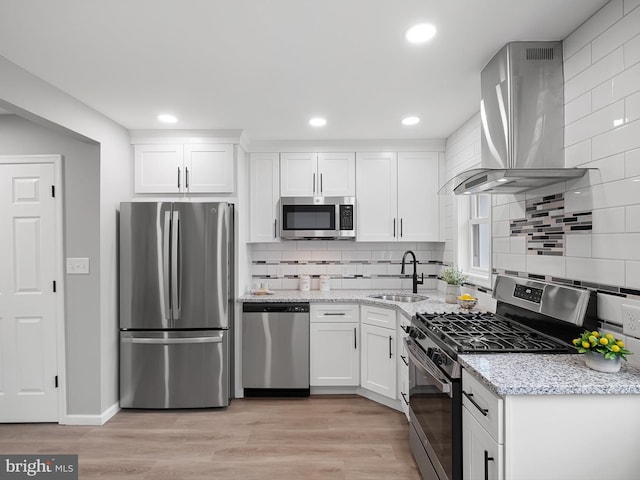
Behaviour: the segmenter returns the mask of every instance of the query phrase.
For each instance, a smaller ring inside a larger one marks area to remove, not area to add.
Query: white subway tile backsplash
[[[592,105],[591,90],[582,95],[565,105],[565,123],[570,124],[575,121],[588,115],[592,112]]]
[[[616,103],[601,109],[593,113],[570,124],[565,127],[565,146],[572,145],[614,128],[616,124],[614,122],[624,119],[624,101],[621,100]]]
[[[518,219],[525,218],[526,212],[525,199],[520,201],[509,204],[509,219],[512,220]]]
[[[499,221],[497,222],[493,222],[492,227],[492,235],[495,239],[495,237],[510,237],[510,225],[509,221]]]
[[[495,254],[494,257],[494,264],[493,268],[509,270],[521,272],[527,271],[526,269],[527,261],[526,263],[527,255],[505,254]]]
[[[493,238],[492,243],[492,250],[494,254],[503,253],[511,253],[511,238],[525,238],[523,237],[502,237],[500,238]],[[516,253],[524,253],[522,252],[513,252]]]
[[[591,105],[594,112],[606,106],[610,105],[614,101],[613,90],[613,86],[615,79],[609,79],[596,87],[590,91],[592,100]]]
[[[565,238],[566,243],[565,248],[565,255],[568,257],[591,257],[591,235],[579,234],[568,234]]]
[[[305,262],[311,259],[311,251],[299,250],[295,250],[291,251],[285,251],[281,252],[281,261],[287,261],[291,262],[296,261],[301,262]]]
[[[640,289],[640,261],[626,261],[626,276],[625,285],[630,288],[636,289]]]
[[[640,120],[628,123],[613,130],[603,133],[592,138],[592,155],[594,159],[598,159],[637,148],[640,148]]]
[[[568,191],[565,196],[565,212],[572,213],[590,211],[594,208],[592,193],[595,187],[591,187],[589,188],[584,188],[574,191]]]
[[[638,31],[638,25],[640,25],[640,9],[635,9],[627,14],[596,38],[592,41],[592,60],[595,62],[637,35]]]
[[[514,254],[518,254],[523,255],[527,253],[527,237],[523,236],[512,236],[509,240],[510,245],[509,246],[509,253]]]
[[[640,35],[637,36],[628,41],[624,46],[624,62],[626,67],[629,67],[639,62],[640,62]]]
[[[624,70],[623,47],[618,48],[571,79],[565,82],[565,102],[573,100],[607,80],[613,77]]]
[[[625,16],[627,14],[637,7],[640,6],[640,0],[623,0],[624,2],[624,12]]]
[[[333,250],[329,251],[330,250],[313,250],[311,253],[311,260],[316,261],[340,261],[342,258],[342,251]]]
[[[566,277],[572,279],[608,285],[624,285],[625,277],[625,262],[621,260],[609,260],[590,258],[582,258],[566,257]]]
[[[492,221],[497,222],[511,219],[510,218],[510,204],[504,204],[506,205],[495,206],[492,211]]]
[[[526,258],[527,268],[527,272],[544,275],[549,275],[564,278],[566,275],[565,260],[565,256],[533,255],[528,255]]]
[[[564,55],[565,61],[572,57],[576,53],[600,34],[620,19],[623,15],[623,0],[613,0],[605,5],[594,15],[567,37],[564,41]]]
[[[592,232],[597,234],[616,233],[625,233],[625,211],[624,207],[614,207],[616,208],[598,209],[592,211]]]
[[[625,118],[627,122],[634,121],[640,119],[640,91],[625,98]]]
[[[569,168],[578,167],[583,165],[591,161],[591,139],[588,139],[581,142],[565,148],[564,152],[565,158],[565,166]]]
[[[640,63],[637,63],[618,75],[614,76],[612,87],[612,100],[615,101],[621,99],[634,93],[640,91]]]
[[[640,234],[636,233],[627,233],[623,234],[594,234],[592,237],[592,255],[594,258],[609,259],[632,260],[640,260]]]
[[[571,57],[564,62],[564,76],[565,80],[570,79],[587,68],[592,64],[591,43],[588,43]]]
[[[626,228],[626,232],[640,232],[640,204],[626,207],[625,208]]]
[[[640,175],[640,148],[632,150],[625,152],[625,177],[629,178],[634,177]]]

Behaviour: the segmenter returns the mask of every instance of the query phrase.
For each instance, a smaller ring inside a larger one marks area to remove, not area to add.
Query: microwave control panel
[[[354,230],[353,219],[353,205],[343,205],[345,204],[339,206],[340,224],[340,230]]]

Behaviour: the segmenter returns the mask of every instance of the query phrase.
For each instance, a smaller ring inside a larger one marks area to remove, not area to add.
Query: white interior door
[[[26,164],[0,164],[0,422],[58,422],[58,397],[56,389],[57,359],[56,295],[53,291],[56,260],[56,203],[51,193],[55,178],[54,163]]]

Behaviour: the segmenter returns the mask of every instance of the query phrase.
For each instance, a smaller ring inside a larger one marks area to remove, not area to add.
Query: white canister
[[[299,290],[302,291],[310,291],[311,280],[309,275],[300,275],[299,280]]]
[[[319,290],[322,291],[330,291],[330,277],[327,275],[321,275],[319,278]]]

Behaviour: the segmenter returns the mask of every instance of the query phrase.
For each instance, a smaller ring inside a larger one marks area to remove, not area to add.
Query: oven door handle
[[[435,363],[434,363],[427,357],[420,359],[415,356],[412,352],[413,347],[408,339],[406,338],[402,341],[404,341],[410,361],[423,373],[432,379],[434,386],[442,393],[448,394],[449,397],[453,398],[453,393],[451,387],[451,382],[441,379],[439,375],[439,370]]]

